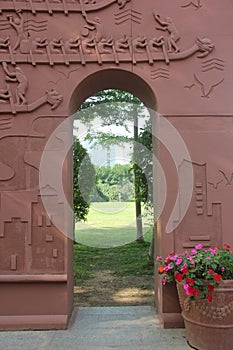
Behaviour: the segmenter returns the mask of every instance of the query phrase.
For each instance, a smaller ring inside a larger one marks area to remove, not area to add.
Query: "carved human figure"
[[[4,38],[6,39],[0,38],[0,52],[3,52],[1,51],[5,52],[9,46],[10,45],[9,36],[8,37]]]
[[[50,52],[53,53],[59,53],[62,51],[60,51],[61,49],[64,45],[61,37],[57,38],[59,39],[54,39],[49,42]]]
[[[179,52],[180,50],[176,43],[180,38],[179,32],[178,31],[173,21],[170,17],[167,17],[163,19],[162,20],[159,14],[154,13],[154,17],[156,21],[160,24],[160,27],[156,27],[156,29],[169,32],[170,36],[168,39],[168,52],[172,52],[172,48],[176,49],[175,50],[175,52]]]
[[[69,40],[65,42],[64,47],[65,47],[65,51],[68,53],[75,53],[73,54],[77,53],[77,49],[80,48],[81,43],[81,39],[80,36],[77,36],[77,37],[69,39]]]
[[[0,103],[4,103],[8,102],[5,100],[8,100],[11,96],[11,95],[8,88],[4,89],[0,89]]]
[[[165,41],[163,36],[159,36],[161,37],[156,38],[158,37],[153,38],[149,40],[149,44],[151,51],[161,51],[157,48],[161,48],[160,49],[164,46],[165,46]]]
[[[83,12],[83,16],[85,19],[87,23],[88,24],[83,27],[89,31],[90,29],[91,31],[96,30],[95,36],[94,37],[96,41],[96,42],[100,42],[103,37],[104,37],[104,27],[99,17],[95,17],[95,19],[93,20],[88,19],[86,12]]]
[[[124,35],[124,37],[119,39],[115,41],[115,47],[117,52],[124,53],[128,48],[129,50],[130,44],[129,37],[126,35]]]
[[[21,40],[25,40],[27,39],[25,34],[24,33],[24,21],[23,17],[21,13],[22,12],[19,8],[16,12],[18,16],[19,17],[17,17],[13,19],[13,16],[9,15],[7,17],[11,25],[15,30],[17,34],[17,39],[15,44],[13,48],[13,51],[17,51],[15,50],[20,46]]]
[[[17,82],[18,84],[16,90],[16,102],[18,105],[23,104],[27,104],[27,101],[25,95],[27,91],[28,87],[28,80],[25,74],[21,68],[17,66],[15,69],[15,72],[11,72],[8,70],[7,63],[5,62],[2,63],[3,67],[3,68],[7,76],[6,76],[5,80],[8,81],[13,82]]]
[[[160,38],[153,38],[150,40],[149,41],[149,47],[151,51],[158,51],[158,48],[161,48],[164,56],[165,61],[168,65],[169,61],[169,59],[165,45],[165,41],[163,36],[158,37]]]
[[[95,45],[94,42],[93,38],[89,39],[90,38],[82,38],[81,43],[83,52],[86,54],[91,54],[92,52],[93,51],[89,48],[94,48]]]
[[[32,40],[31,44],[32,48],[32,52],[38,54],[43,54],[44,52],[43,48],[47,48],[46,47],[48,44],[47,38],[42,38],[36,37],[36,38]]]
[[[140,34],[137,38],[133,39],[132,43],[133,45],[133,50],[136,52],[141,52],[140,48],[141,49],[142,49],[146,48],[147,44],[147,38],[144,36],[140,36]]]
[[[113,52],[111,51],[113,50],[107,48],[109,47],[113,48],[113,39],[112,37],[108,38],[110,39],[102,38],[98,44],[98,49],[100,54],[109,53]]]
[[[63,96],[56,91],[55,89],[50,89],[52,90],[46,90],[47,102],[52,106],[51,109],[53,110],[57,108],[59,104],[63,101]]]

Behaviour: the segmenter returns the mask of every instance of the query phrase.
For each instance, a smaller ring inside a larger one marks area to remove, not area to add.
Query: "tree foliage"
[[[134,200],[134,194],[133,181],[134,183],[133,175],[130,171],[130,164],[121,165],[123,164],[116,164],[113,166],[102,166],[96,168],[96,190],[92,196],[92,201],[130,201]],[[96,192],[99,194],[96,196]]]
[[[135,183],[136,189],[135,194],[136,192],[136,199],[146,204],[148,203],[152,204],[153,200],[153,159],[152,161],[153,153],[152,138],[151,125],[151,121],[150,119],[144,129],[140,130],[137,143],[138,143],[134,149],[132,160],[131,165],[132,163],[132,169],[136,175],[136,179]]]
[[[82,104],[78,113],[77,118],[90,128],[85,138],[94,146],[98,144],[104,147],[108,147],[112,145],[120,145],[126,142],[133,144],[134,143],[131,169],[135,176],[135,199],[144,203],[148,201],[152,201],[152,146],[151,121],[147,122],[144,128],[138,129],[138,138],[136,144],[133,137],[127,135],[129,131],[127,122],[135,123],[135,119],[143,118],[145,114],[145,107],[139,99],[130,93],[125,91],[114,89],[101,91],[90,97]],[[100,131],[93,127],[92,122],[96,119],[100,119],[101,126],[112,126],[113,131],[109,132]],[[114,126],[124,126],[126,131],[126,135],[118,135],[114,133]],[[104,189],[99,185],[99,191]],[[140,143],[143,147],[140,147]]]
[[[86,220],[89,209],[90,194],[95,182],[95,171],[87,152],[85,148],[84,148],[76,137],[73,144],[73,209],[76,222],[77,221]]]

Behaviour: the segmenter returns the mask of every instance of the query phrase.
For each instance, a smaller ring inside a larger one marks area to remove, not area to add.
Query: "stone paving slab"
[[[0,332],[0,350],[40,350],[44,349],[55,350],[153,350],[190,350],[185,337],[185,329],[173,329],[165,330],[160,328],[158,319],[150,306],[137,306],[135,307],[82,307],[78,309],[77,316],[70,328],[66,331],[14,331],[8,332],[6,331]]]

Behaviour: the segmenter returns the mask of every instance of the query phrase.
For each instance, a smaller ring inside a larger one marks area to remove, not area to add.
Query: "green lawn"
[[[76,285],[80,285],[81,282],[95,275],[95,273],[100,271],[109,270],[116,276],[126,276],[131,275],[138,276],[153,275],[154,271],[154,267],[148,261],[148,254],[150,243],[145,241],[146,242],[135,242],[122,246],[113,248],[105,249],[91,247],[79,244],[74,244],[74,280]]]
[[[133,202],[100,202],[98,203],[92,203],[88,216],[87,222],[83,223],[76,223],[75,230],[75,241],[83,245],[101,248],[106,248],[122,246],[131,242],[135,241],[136,237],[135,208]],[[152,230],[145,224],[143,228],[144,239],[149,242],[151,241]]]

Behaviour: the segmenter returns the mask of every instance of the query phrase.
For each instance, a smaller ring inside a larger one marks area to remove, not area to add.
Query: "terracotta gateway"
[[[156,254],[165,256],[171,251],[179,251],[193,247],[199,242],[208,247],[224,243],[233,244],[233,154],[232,150],[233,132],[233,36],[232,15],[233,5],[231,0],[35,0],[0,0],[0,329],[66,329],[73,311],[73,222],[71,206],[72,200],[72,132],[73,121],[71,117],[87,97],[103,89],[116,88],[131,92],[141,100],[151,111],[154,139],[154,153],[163,170],[164,177],[157,176],[158,165],[155,161],[155,208],[160,214],[155,226],[156,244]],[[162,288],[160,281],[155,281],[155,290],[157,310],[165,327],[175,327],[183,325],[176,291],[170,287]]]

